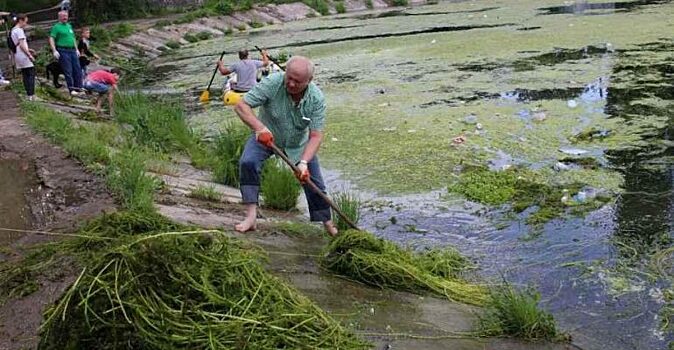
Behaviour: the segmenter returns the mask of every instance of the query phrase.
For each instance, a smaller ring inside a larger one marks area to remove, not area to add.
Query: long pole
[[[328,203],[333,210],[348,224],[348,226],[356,230],[360,230],[351,219],[344,214],[325,193],[312,182],[311,179],[307,179],[306,184],[312,190]],[[274,144],[272,144],[271,148],[275,154],[283,160],[291,168],[294,173],[298,173],[300,171],[294,163]]]

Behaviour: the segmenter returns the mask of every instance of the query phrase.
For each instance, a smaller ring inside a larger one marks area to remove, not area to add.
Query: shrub
[[[199,41],[199,38],[195,35],[191,33],[186,33],[183,38],[184,39],[189,42],[191,43],[195,43]]]
[[[301,187],[294,175],[287,167],[281,164],[275,159],[271,159],[264,164],[262,175],[261,192],[264,199],[264,204],[268,207],[280,210],[289,210],[295,208],[297,204],[297,200],[301,190]]]
[[[344,214],[355,224],[357,224],[360,218],[360,214],[359,212],[361,205],[361,201],[355,194],[347,192],[341,192],[333,195],[333,199],[335,203]],[[343,231],[351,228],[345,220],[340,216],[336,213],[333,213],[333,216],[336,220],[336,225],[339,230]]]
[[[170,48],[173,49],[177,49],[181,47],[181,46],[180,42],[173,40],[169,40],[165,45]]]
[[[346,8],[344,2],[342,1],[340,1],[335,4],[335,8],[336,12],[341,14],[346,12]]]
[[[196,38],[199,40],[207,40],[212,38],[213,36],[214,35],[210,32],[206,31],[201,31],[196,34]]]
[[[246,25],[242,23],[237,25],[236,24],[235,28],[240,31],[245,31],[246,29]]]
[[[392,5],[395,6],[407,6],[408,4],[408,0],[392,0]]]
[[[373,1],[371,0],[366,0],[365,3],[365,4],[368,9],[372,9],[374,8]]]
[[[264,26],[264,23],[258,22],[253,20],[248,23],[252,28],[259,28]]]

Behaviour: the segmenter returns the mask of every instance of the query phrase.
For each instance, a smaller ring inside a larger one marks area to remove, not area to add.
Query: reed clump
[[[487,300],[487,290],[481,286],[470,283],[459,277],[470,266],[469,262],[454,252],[443,253],[439,251],[433,251],[425,253],[416,253],[401,248],[392,243],[375,237],[371,234],[363,231],[350,230],[340,234],[326,248],[321,259],[321,264],[328,269],[336,273],[367,284],[385,288],[408,291],[421,294],[432,294],[444,297],[450,300],[473,305],[483,305]]]

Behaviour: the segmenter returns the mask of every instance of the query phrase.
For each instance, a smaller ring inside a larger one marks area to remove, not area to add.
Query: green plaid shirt
[[[292,100],[285,87],[283,73],[275,73],[265,78],[252,89],[244,95],[244,101],[253,108],[260,107],[258,118],[274,135],[275,144],[286,152],[289,157],[295,162],[299,161],[308,140],[310,130],[323,131],[326,109],[325,98],[320,90],[313,82],[309,84],[301,101],[296,105]]]

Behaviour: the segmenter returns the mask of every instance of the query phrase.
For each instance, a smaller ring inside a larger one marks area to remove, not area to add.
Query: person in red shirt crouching
[[[114,91],[117,90],[117,83],[120,77],[121,72],[117,67],[110,70],[97,70],[90,73],[86,76],[83,86],[87,91],[98,93],[99,95],[96,100],[96,112],[101,113],[101,106],[104,95],[107,94],[109,107],[110,116],[114,116]]]

